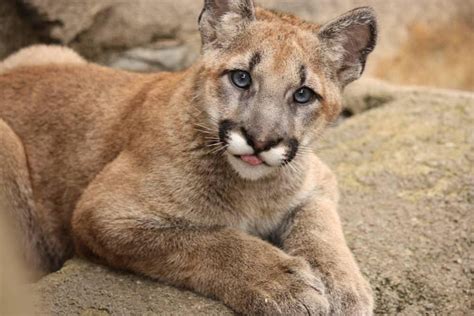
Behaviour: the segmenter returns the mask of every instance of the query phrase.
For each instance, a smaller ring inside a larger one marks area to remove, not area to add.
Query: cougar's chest
[[[283,222],[292,208],[295,197],[295,193],[291,190],[287,190],[273,187],[268,189],[255,189],[245,193],[245,198],[235,202],[234,210],[239,216],[233,226],[250,234],[265,238],[276,230]]]
[[[308,202],[313,196],[318,194],[315,185],[315,180],[311,177],[306,177],[303,181],[280,183],[279,185],[255,188],[245,193],[245,198],[239,200],[234,209],[239,216],[236,227],[246,232],[263,238],[267,238],[281,228],[295,209]]]

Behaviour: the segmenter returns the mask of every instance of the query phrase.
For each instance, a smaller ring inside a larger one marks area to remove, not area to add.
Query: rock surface
[[[196,22],[204,1],[190,0],[120,0],[80,0],[2,0],[0,4],[0,59],[21,47],[37,41],[61,43],[72,47],[87,58],[104,64],[118,66],[125,69],[143,71],[180,69],[189,65],[198,55],[200,43]],[[256,0],[263,7],[289,12],[316,23],[322,23],[358,6],[369,5],[375,8],[379,17],[380,31],[379,43],[368,65],[368,73],[400,83],[420,84],[474,90],[474,63],[467,63],[474,49],[474,0],[393,0],[389,1],[371,0]],[[179,57],[167,62],[170,49]]]
[[[388,98],[377,107],[348,119],[329,131],[317,150],[338,175],[342,196],[340,210],[348,242],[376,294],[376,314],[403,315],[445,314],[468,315],[472,298],[473,266],[473,237],[474,215],[472,209],[474,201],[474,95],[469,93],[388,86],[381,83],[376,89],[361,82],[358,87],[352,88],[356,102],[378,99],[381,93]],[[55,315],[77,314],[86,315],[128,314],[227,315],[230,311],[217,302],[136,276],[118,272],[74,258],[60,271],[45,278],[34,286],[43,299],[43,305],[37,305],[38,313],[45,311]]]
[[[231,311],[218,302],[204,298],[191,292],[179,290],[148,279],[121,272],[113,271],[101,266],[95,265],[79,259],[75,259],[70,261],[58,272],[46,277],[34,287],[40,295],[37,305],[37,314],[64,315],[150,315],[232,315]]]
[[[376,314],[405,315],[468,315],[472,299],[473,266],[474,180],[474,95],[424,89],[404,88],[399,90],[393,89],[392,101],[347,120],[328,134],[325,141],[319,148],[320,155],[333,169],[339,177],[342,196],[340,210],[349,244],[375,291],[377,298]],[[368,100],[375,98],[367,96]]]
[[[2,0],[0,3],[0,59],[4,58],[15,51],[21,49],[21,48],[35,43],[39,40],[36,34],[27,19],[21,17],[13,0]]]

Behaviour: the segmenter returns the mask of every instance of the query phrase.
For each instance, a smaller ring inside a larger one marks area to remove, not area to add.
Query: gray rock
[[[0,21],[0,58],[2,57],[1,44],[11,38],[19,44],[8,46],[8,53],[32,42],[31,35],[40,34],[43,40],[59,42],[71,46],[89,60],[134,70],[157,70],[180,69],[189,66],[198,54],[200,43],[197,27],[197,19],[204,1],[188,0],[100,0],[17,0],[29,9],[30,15],[21,18],[15,18],[14,23]],[[474,10],[474,0],[393,0],[389,1],[371,0],[257,0],[258,4],[268,8],[290,12],[315,23],[322,23],[358,6],[369,5],[375,8],[379,17],[380,31],[379,42],[367,65],[367,73],[383,78],[391,78],[394,82],[416,84],[437,84],[443,87],[474,89],[472,76],[474,64],[462,61],[468,60],[472,51],[474,28],[472,21]],[[163,68],[153,59],[149,61],[126,56],[131,49],[156,49],[158,54],[167,54],[159,47],[149,48],[150,44],[170,40],[181,41],[184,57],[171,60]],[[21,31],[34,21],[35,33]],[[2,26],[8,36],[2,37]],[[3,0],[13,4],[15,0]],[[121,61],[116,60],[117,55],[122,57]],[[7,21],[13,20],[7,15]]]
[[[160,49],[154,48],[133,48],[121,54],[112,61],[109,61],[109,66],[134,71],[139,71],[143,72],[148,71],[152,71],[165,70],[170,71],[180,69],[179,65],[183,65],[186,61],[189,51],[184,45],[177,45],[177,46],[161,48]]]
[[[6,57],[13,52],[27,46],[35,43],[39,40],[32,27],[28,21],[20,16],[15,4],[15,0],[2,0],[0,3],[0,60]]]
[[[472,301],[473,261],[473,239],[472,228],[474,224],[473,202],[474,198],[474,94],[414,88],[392,89],[392,101],[347,120],[328,134],[318,151],[339,177],[342,197],[340,211],[349,243],[374,289],[377,297],[376,313],[395,315],[467,315]],[[373,99],[374,95],[366,94],[367,99]]]
[[[328,133],[318,148],[318,153],[338,175],[342,195],[340,211],[347,239],[364,273],[370,281],[376,295],[376,313],[394,315],[452,314],[467,315],[472,297],[473,266],[472,245],[474,186],[473,170],[474,160],[474,94],[414,88],[398,88],[390,85],[390,92],[382,89],[391,99],[382,105],[348,119]],[[37,304],[37,310],[57,315],[81,314],[86,315],[172,314],[179,315],[196,314],[225,315],[231,312],[217,302],[140,277],[118,272],[74,258],[60,271],[41,280],[34,288],[41,294],[43,305]],[[360,98],[369,100],[374,98],[373,89],[361,85],[358,89]]]
[[[78,259],[70,260],[59,272],[49,275],[33,287],[41,295],[37,303],[36,314],[64,315],[228,315],[232,314],[229,309],[217,302],[200,296],[191,292],[179,290],[148,279],[116,271]]]
[[[397,97],[396,93],[402,90],[403,88],[395,86],[383,81],[372,78],[363,77],[363,78],[352,83],[345,89],[343,96],[343,107],[352,115],[359,114],[368,110],[379,107],[387,103],[392,101]]]

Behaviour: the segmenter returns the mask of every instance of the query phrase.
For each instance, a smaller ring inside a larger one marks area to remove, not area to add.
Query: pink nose
[[[262,151],[268,146],[268,142],[254,140],[253,142],[253,146],[255,150],[260,151]]]
[[[259,139],[250,133],[244,128],[242,126],[241,130],[248,143],[257,153],[260,152],[268,150],[283,141],[282,137],[281,139],[267,140],[263,141]]]

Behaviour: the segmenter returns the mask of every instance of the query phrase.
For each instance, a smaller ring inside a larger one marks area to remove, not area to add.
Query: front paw
[[[373,315],[374,304],[372,291],[369,284],[363,279],[355,281],[338,282],[333,284],[330,288],[329,298],[331,306],[331,315],[339,315],[368,316]]]
[[[325,295],[325,288],[320,278],[315,275],[308,264],[303,260],[299,258],[291,257],[291,259],[276,263],[269,267],[265,267],[257,277],[246,285],[245,299],[239,307],[240,312],[246,315],[329,315],[329,303]]]

